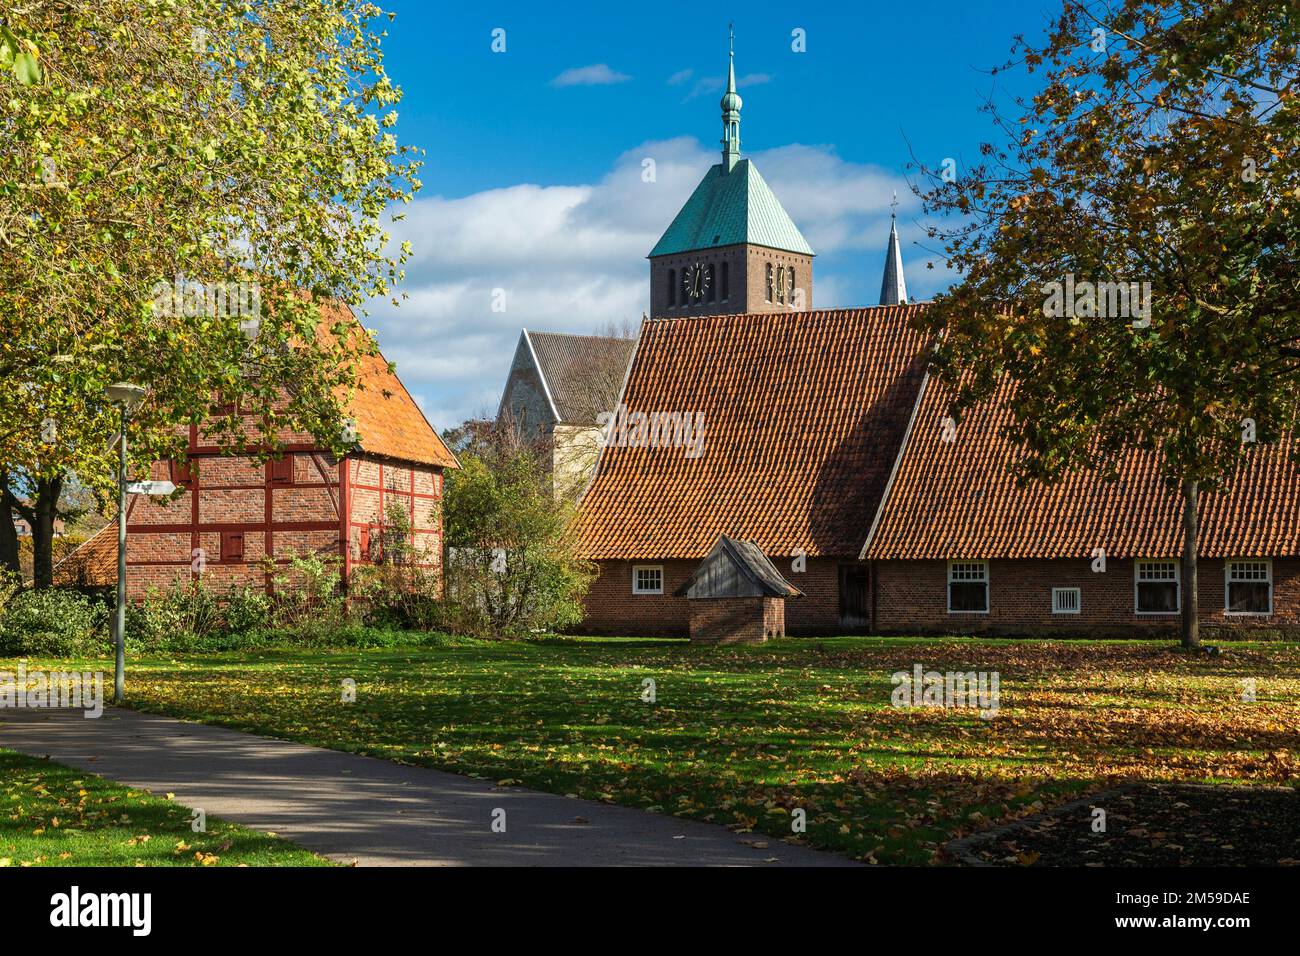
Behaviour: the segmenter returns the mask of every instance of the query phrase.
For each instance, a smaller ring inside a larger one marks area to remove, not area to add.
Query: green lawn
[[[254,831],[208,816],[204,833],[192,832],[190,809],[165,798],[129,789],[86,772],[0,748],[0,866],[326,866],[328,861],[269,834]]]
[[[791,839],[791,811],[805,810],[808,842],[879,862],[927,863],[948,838],[1124,778],[1295,782],[1298,766],[1293,750],[1300,721],[1300,645],[1231,643],[1222,657],[1184,657],[1166,643],[993,641],[839,638],[778,641],[762,647],[708,648],[679,642],[620,639],[556,639],[519,643],[457,642],[395,650],[264,651],[130,661],[128,696],[133,706],[323,746],[675,814]],[[983,721],[971,710],[893,708],[891,674],[917,663],[928,669],[998,671],[1001,682],[1000,713]],[[356,681],[356,703],[341,702],[343,680]],[[642,701],[644,679],[655,680],[656,702]],[[1242,701],[1244,679],[1255,680],[1256,701]]]

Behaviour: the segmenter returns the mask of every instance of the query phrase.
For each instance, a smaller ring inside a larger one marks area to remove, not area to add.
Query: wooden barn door
[[[867,630],[869,622],[869,574],[867,565],[859,563],[839,565],[839,623],[841,628],[849,632]]]

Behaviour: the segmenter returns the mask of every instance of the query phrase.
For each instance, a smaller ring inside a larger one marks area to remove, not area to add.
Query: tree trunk
[[[7,571],[17,576],[21,575],[18,537],[14,524],[13,510],[8,492],[8,474],[0,471],[0,573]]]
[[[1181,642],[1184,648],[1197,648],[1201,646],[1199,631],[1199,611],[1197,575],[1198,543],[1198,482],[1188,478],[1183,484],[1184,512],[1184,541],[1182,571],[1182,597]]]
[[[58,503],[62,488],[62,478],[38,480],[36,496],[32,509],[34,518],[32,522],[33,554],[33,585],[36,590],[53,586],[53,561],[52,550],[55,518],[58,512]]]

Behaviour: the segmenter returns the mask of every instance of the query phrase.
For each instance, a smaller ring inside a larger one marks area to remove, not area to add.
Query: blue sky
[[[395,15],[383,47],[389,72],[405,92],[397,130],[400,140],[426,149],[420,194],[392,233],[416,247],[400,309],[376,302],[365,320],[438,430],[495,407],[520,328],[591,333],[610,323],[638,322],[649,301],[647,253],[717,155],[729,20],[735,21],[737,74],[743,99],[741,142],[816,251],[814,306],[872,305],[878,297],[892,192],[897,189],[906,276],[912,298],[927,298],[953,279],[923,246],[923,217],[909,188],[911,155],[935,166],[947,157],[970,162],[992,129],[978,108],[989,94],[1005,104],[1023,78],[990,76],[987,68],[1006,59],[1014,33],[1039,37],[1056,0],[967,0],[959,4],[883,3],[809,4],[749,2],[732,11],[709,4],[435,4],[387,0]],[[644,183],[640,172],[647,157],[655,161],[656,181]],[[793,30],[806,31],[806,53],[792,51]],[[505,30],[505,53],[492,52],[492,33]],[[505,312],[492,311],[494,289],[505,289]]]

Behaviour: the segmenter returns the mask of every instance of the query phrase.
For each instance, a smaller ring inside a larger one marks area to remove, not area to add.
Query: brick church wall
[[[756,313],[790,310],[793,304],[766,299],[766,265],[795,268],[796,289],[803,290],[803,310],[813,309],[813,259],[806,255],[750,245],[739,244],[658,257],[651,261],[651,316],[656,318],[678,316]],[[699,263],[714,264],[715,283],[719,283],[723,262],[728,266],[728,297],[723,299],[719,288],[714,288],[714,301],[709,301],[707,293],[700,302],[684,302],[682,298],[682,271]],[[669,306],[668,283],[669,269],[673,274],[676,291],[675,305]]]

